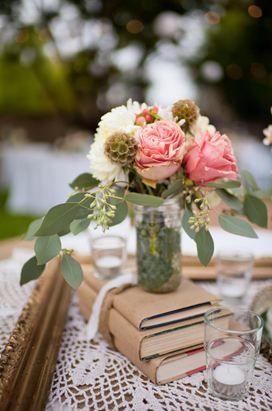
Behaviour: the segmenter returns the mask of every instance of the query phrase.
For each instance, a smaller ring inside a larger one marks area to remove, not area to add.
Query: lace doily
[[[237,403],[222,401],[211,396],[207,393],[206,372],[201,372],[166,385],[157,386],[152,383],[127,359],[119,353],[111,349],[100,336],[92,343],[87,340],[85,330],[86,325],[79,311],[76,295],[71,305],[60,351],[46,411],[88,410],[103,411],[111,410],[156,411],[175,411],[179,410],[190,411],[200,410],[204,411],[211,410],[217,411],[246,410],[266,411],[272,409],[272,366],[262,355],[258,358],[253,381],[247,398]],[[251,292],[254,296],[256,289],[268,282],[253,283]],[[214,291],[214,283],[204,285]]]
[[[208,394],[204,371],[169,384],[161,386],[154,385],[133,366],[124,356],[110,348],[100,336],[92,344],[87,340],[85,332],[86,325],[79,311],[76,295],[74,297],[69,312],[47,406],[47,411],[59,411],[88,410],[100,411],[115,410],[152,411],[175,411],[179,410],[190,411],[200,410],[205,411],[211,410],[218,411],[245,410],[267,411],[272,409],[272,365],[260,355],[258,359],[254,378],[247,397],[242,401],[236,403],[219,400]],[[16,322],[21,310],[32,290],[34,283],[27,284],[23,287],[19,287],[19,272],[24,261],[29,258],[29,253],[17,253],[10,259],[0,262],[0,352]],[[257,289],[269,282],[253,282],[251,288],[250,295],[254,295]],[[215,283],[205,283],[205,287],[214,292]]]
[[[22,250],[15,250],[11,258],[6,260],[0,261],[0,352],[2,351],[9,337],[9,336],[15,325],[23,307],[31,293],[34,286],[34,283],[25,284],[22,288],[19,283],[21,268],[23,264],[31,255],[30,251]]]

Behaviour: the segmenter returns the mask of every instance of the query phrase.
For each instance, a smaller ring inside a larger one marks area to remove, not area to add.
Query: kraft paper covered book
[[[131,346],[122,340],[118,338],[114,339],[115,347],[124,355],[144,374],[150,378],[150,380],[156,384],[165,384],[180,378],[191,375],[197,372],[202,371],[206,368],[205,363],[205,352],[202,346],[188,351],[181,350],[178,354],[172,355],[165,355],[149,361],[148,362],[140,361],[136,353]]]
[[[194,346],[203,344],[204,336],[204,331],[203,314],[193,318],[188,314],[188,318],[176,323],[145,330],[140,330],[135,327],[118,311],[113,306],[108,313],[107,324],[108,330],[113,337],[126,341],[133,341],[133,348],[140,360],[149,360],[167,354],[176,352],[182,349],[189,349]],[[79,289],[79,304],[82,312],[86,319],[89,318],[96,295],[92,288],[85,282]],[[221,322],[224,327],[226,319],[222,318],[217,320]],[[229,312],[227,309],[224,316],[228,316]]]
[[[177,352],[180,350],[189,349],[197,345],[203,344],[204,338],[204,325],[203,318],[185,321],[177,326],[163,326],[159,328],[154,332],[154,330],[139,331],[133,326],[119,313],[114,309],[110,310],[109,322],[109,329],[112,335],[122,341],[133,341],[133,351],[136,352],[140,360],[149,360],[163,355]],[[223,327],[227,325],[229,314],[229,310],[225,310],[225,312],[221,317],[216,320],[218,326]]]
[[[120,313],[135,327],[140,330],[155,328],[164,325],[168,325],[178,323],[191,318],[192,319],[202,315],[213,305],[219,301],[219,297],[206,291],[189,280],[183,279],[178,289],[172,293],[164,294],[152,294],[146,292],[138,286],[129,287],[116,294],[112,298],[111,305]],[[84,279],[96,294],[105,283],[105,282],[94,277],[91,272],[91,266],[86,265],[84,268]]]
[[[113,346],[129,359],[146,375],[154,382],[158,384],[163,384],[204,369],[205,365],[205,358],[203,348],[204,331],[203,320],[203,313],[209,309],[212,303],[217,303],[218,298],[185,280],[186,291],[191,293],[190,299],[184,297],[182,305],[182,290],[178,299],[177,293],[173,293],[178,302],[178,308],[173,310],[174,304],[168,301],[166,314],[162,309],[166,295],[155,295],[147,293],[136,287],[119,290],[109,296],[108,307],[108,315],[102,320],[108,323],[99,328],[103,335],[106,328],[110,336]],[[78,290],[80,308],[85,318],[88,320],[98,292],[105,282],[97,279],[91,275],[91,269],[89,265],[84,267],[85,280]],[[155,313],[155,309],[148,308],[148,314],[155,319],[153,324],[146,322],[147,326],[140,330],[138,325],[142,322],[135,322],[135,317],[130,321],[120,312],[117,308],[132,306],[137,311],[139,307],[143,311],[143,295],[146,295],[146,300],[156,297],[159,310],[159,317]],[[119,298],[122,294],[126,295],[129,290],[133,290],[137,295],[140,291],[141,302],[136,304],[134,296],[133,303],[131,293],[124,299]],[[144,358],[150,360],[142,361],[143,357],[140,353],[142,345],[148,355]],[[159,323],[162,316],[167,319],[163,325]],[[193,305],[196,297],[201,299],[196,301],[196,307]],[[177,312],[179,317],[174,318]],[[132,324],[133,320],[138,327]],[[196,327],[192,333],[192,327]],[[142,344],[143,340],[147,343]]]
[[[180,350],[177,354],[167,355],[150,360],[149,362],[139,360],[133,345],[133,341],[120,339],[118,337],[114,339],[115,347],[124,355],[140,370],[152,380],[155,384],[164,384],[193,374],[197,372],[202,371],[206,368],[205,363],[206,363],[205,352],[203,346],[197,346],[193,347],[189,350]],[[241,348],[241,343],[237,340],[233,339],[232,344],[223,342],[217,346],[216,351],[214,348],[214,355],[219,358],[225,357],[227,361],[229,356],[238,352]]]
[[[182,285],[177,291],[166,295],[150,294],[135,286],[125,289],[120,292],[112,290],[106,298],[100,317],[100,331],[108,341],[112,343],[112,336],[122,335],[125,340],[129,336],[134,342],[134,346],[138,353],[140,359],[149,359],[203,343],[203,317],[205,312],[211,308],[212,304],[218,302],[218,298],[187,280],[183,280]],[[85,270],[85,279],[78,291],[80,308],[86,319],[89,319],[96,296],[104,282],[92,276],[88,265]]]

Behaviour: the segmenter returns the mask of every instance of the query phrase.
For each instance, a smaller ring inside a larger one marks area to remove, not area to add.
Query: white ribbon
[[[86,327],[87,339],[93,339],[96,335],[98,331],[99,325],[99,321],[101,309],[105,298],[107,294],[111,289],[119,287],[126,284],[133,285],[137,284],[137,276],[135,272],[130,272],[130,273],[119,276],[109,281],[100,289],[98,293],[95,301],[93,305],[92,312],[89,319],[88,323]]]

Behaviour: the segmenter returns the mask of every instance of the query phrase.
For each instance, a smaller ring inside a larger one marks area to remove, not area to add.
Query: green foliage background
[[[13,38],[2,47],[0,58],[0,112],[4,113],[37,115],[44,114],[73,115],[76,121],[88,127],[95,125],[100,114],[107,109],[106,93],[113,84],[121,83],[125,85],[126,95],[124,101],[129,97],[143,100],[148,82],[144,68],[149,57],[163,42],[171,43],[177,46],[183,35],[182,30],[173,37],[160,37],[154,26],[157,17],[166,11],[181,16],[197,11],[201,12],[203,21],[207,21],[207,12],[213,13],[220,18],[217,24],[207,24],[205,43],[200,53],[192,59],[185,54],[181,64],[187,63],[192,68],[196,80],[209,86],[226,97],[233,111],[247,120],[253,116],[264,123],[269,119],[269,109],[272,99],[272,11],[271,2],[266,0],[255,0],[254,4],[262,9],[262,17],[254,18],[248,13],[248,7],[253,4],[252,0],[226,0],[222,1],[210,0],[161,0],[155,1],[131,0],[127,2],[116,0],[91,2],[87,0],[68,0],[56,1],[56,6],[49,9],[44,6],[46,2],[39,0],[32,3],[39,11],[35,24],[25,24],[22,20],[19,11],[24,3],[20,0],[0,1],[0,13],[5,19],[6,25],[14,30]],[[57,5],[74,6],[82,22],[105,25],[111,30],[115,37],[115,44],[113,48],[102,55],[98,44],[91,44],[72,54],[68,57],[61,54],[51,28],[54,21],[62,19],[61,8]],[[134,69],[123,71],[109,56],[117,50],[122,50],[130,45],[137,45],[141,51],[141,57],[138,65]],[[206,61],[218,62],[223,71],[223,76],[218,82],[212,83],[203,77],[202,64]],[[44,53],[44,46],[49,45],[54,48],[55,58],[50,60]],[[25,63],[22,55],[27,55],[30,49],[35,55],[32,61]],[[132,24],[132,28],[128,29],[128,23]]]
[[[0,240],[4,239],[18,236],[22,235],[26,232],[28,227],[31,222],[37,218],[36,216],[24,215],[16,215],[10,214],[6,208],[6,204],[8,196],[8,192],[0,191]]]
[[[226,97],[231,107],[238,115],[246,120],[259,120],[265,124],[270,118],[269,108],[272,104],[272,6],[270,1],[258,0],[253,2],[244,0],[229,0],[224,3],[224,11],[219,24],[212,25],[208,30],[206,40],[202,49],[203,53],[192,61],[192,65],[196,70],[198,82],[209,84],[201,72],[201,66],[206,61],[213,61],[219,63],[223,71],[223,77],[216,83],[210,83],[210,87],[214,87]],[[250,16],[248,7],[253,4],[261,10],[262,16],[257,18]]]

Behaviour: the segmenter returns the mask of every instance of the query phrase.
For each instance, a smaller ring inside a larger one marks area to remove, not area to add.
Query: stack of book
[[[135,364],[140,370],[154,382],[158,384],[163,384],[204,369],[205,365],[205,355],[203,346],[204,338],[204,313],[218,303],[219,298],[186,279],[183,279],[179,288],[174,292],[167,294],[149,294],[137,286],[130,287],[117,294],[112,295],[106,326],[115,347],[119,351]],[[84,266],[84,281],[78,290],[79,304],[82,313],[87,320],[89,319],[96,296],[100,289],[105,283],[91,275],[91,266]],[[226,309],[226,314],[217,320],[224,326],[228,313]],[[105,328],[105,323],[100,329],[102,333]]]

